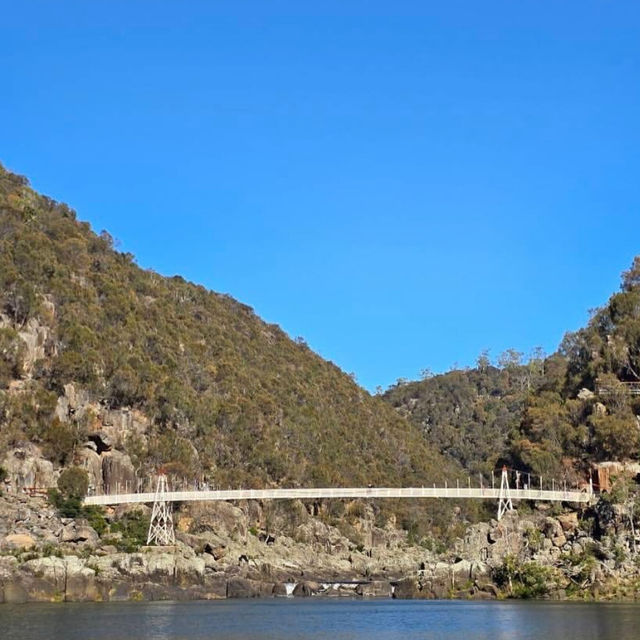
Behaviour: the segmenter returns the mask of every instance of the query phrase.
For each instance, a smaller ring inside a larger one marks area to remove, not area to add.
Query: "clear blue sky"
[[[0,162],[29,177],[35,188],[71,205],[97,230],[108,229],[143,267],[185,277],[236,297],[358,378],[369,389],[419,375],[420,369],[472,365],[482,348],[496,356],[509,346],[526,352],[538,344],[552,352],[565,332],[585,324],[588,309],[603,304],[640,248],[640,4],[636,1],[370,1],[278,2],[62,0],[4,2],[0,24]]]

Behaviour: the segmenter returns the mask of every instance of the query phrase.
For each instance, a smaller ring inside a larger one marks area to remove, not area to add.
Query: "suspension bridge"
[[[472,486],[470,477],[465,487],[457,481],[455,486],[445,486],[391,488],[369,487],[339,488],[228,489],[169,491],[166,474],[159,474],[155,492],[137,493],[119,493],[87,496],[84,501],[85,505],[98,505],[102,506],[125,504],[154,503],[147,542],[166,545],[175,543],[171,506],[174,502],[296,499],[336,499],[353,498],[376,499],[419,499],[423,498],[448,499],[477,499],[498,501],[497,520],[501,519],[507,511],[513,510],[513,501],[525,500],[590,504],[595,497],[591,481],[581,489],[577,488],[568,489],[564,483],[557,485],[553,479],[550,488],[543,488],[543,479],[539,478],[539,487],[531,487],[531,476],[504,467],[501,471],[500,486],[497,488],[494,478],[489,486],[484,486],[481,475],[479,486]],[[515,475],[515,487],[510,486],[509,475]],[[522,482],[525,477],[529,482]]]

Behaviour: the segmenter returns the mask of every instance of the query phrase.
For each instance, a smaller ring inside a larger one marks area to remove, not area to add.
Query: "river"
[[[378,639],[383,640],[564,640],[635,640],[640,637],[640,605],[620,603],[497,602],[301,599],[276,599],[272,600],[228,600],[208,602],[184,602],[0,605],[0,637],[4,640],[123,640],[127,639],[164,640],[323,640],[327,639],[350,640]]]

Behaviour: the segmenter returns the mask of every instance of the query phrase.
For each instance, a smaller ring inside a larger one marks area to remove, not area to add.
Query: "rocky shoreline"
[[[406,533],[389,523],[385,528],[376,527],[365,507],[355,525],[365,545],[353,543],[335,527],[310,514],[301,503],[296,527],[285,532],[284,522],[274,521],[270,535],[254,526],[265,518],[258,503],[186,505],[176,513],[177,541],[173,547],[142,547],[130,552],[119,550],[117,536],[99,535],[86,519],[61,518],[45,498],[20,495],[0,496],[0,603],[84,601],[177,600],[270,597],[373,597],[491,599],[526,597],[562,599],[637,599],[640,595],[640,570],[634,539],[626,527],[624,507],[603,503],[587,514],[573,511],[552,515],[537,511],[468,526],[465,536],[454,540],[448,548],[436,550],[409,543]],[[112,512],[115,522],[127,514]]]

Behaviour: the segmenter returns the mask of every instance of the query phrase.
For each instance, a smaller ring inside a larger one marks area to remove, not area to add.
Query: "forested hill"
[[[126,446],[140,476],[164,464],[188,478],[204,478],[220,486],[317,485],[418,485],[439,480],[451,467],[431,448],[416,427],[399,416],[386,402],[371,396],[334,365],[313,353],[304,343],[292,340],[277,326],[263,322],[248,306],[176,277],[168,278],[139,268],[130,254],[115,251],[109,233],[96,234],[67,206],[35,193],[23,178],[0,168],[0,458],[25,440],[36,444],[55,465],[71,465],[78,448],[99,425],[103,411],[125,407],[134,410],[144,428],[130,435]],[[84,398],[85,412],[67,411],[69,394]]]
[[[383,396],[388,403],[422,430],[431,445],[474,472],[489,470],[499,463],[505,462],[543,474],[569,475],[584,471],[591,463],[606,460],[637,460],[639,456],[640,384],[640,336],[640,257],[636,257],[630,269],[623,274],[621,287],[601,309],[596,310],[585,328],[566,335],[557,352],[548,357],[538,355],[523,364],[515,351],[507,352],[498,366],[493,366],[485,355],[479,359],[477,368],[451,372],[415,382],[401,383],[389,389]]]

